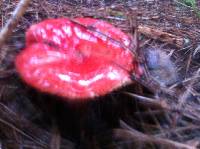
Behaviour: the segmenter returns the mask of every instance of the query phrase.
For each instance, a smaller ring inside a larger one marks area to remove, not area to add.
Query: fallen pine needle
[[[18,4],[13,13],[12,14],[12,15],[4,27],[1,29],[0,34],[0,50],[1,48],[4,43],[8,38],[11,34],[11,33],[16,26],[19,20],[26,10],[27,7],[31,0],[21,0]]]

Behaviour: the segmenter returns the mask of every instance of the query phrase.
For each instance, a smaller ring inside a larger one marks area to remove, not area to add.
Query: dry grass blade
[[[150,106],[151,107],[155,107],[163,109],[166,109],[166,111],[168,107],[166,103],[163,102],[165,101],[159,102],[158,100],[151,98],[135,94],[133,93],[125,92],[123,93],[132,97],[137,98],[135,99]]]
[[[113,131],[114,137],[119,138],[125,138],[125,140],[129,140],[131,143],[131,140],[135,141],[136,140],[142,143],[150,143],[155,144],[161,146],[165,148],[176,149],[196,149],[196,147],[191,146],[181,143],[177,142],[167,139],[159,138],[149,135],[147,135],[137,131],[137,130],[132,131],[128,130],[120,129],[114,129]]]
[[[61,141],[64,145],[61,146],[69,146],[67,147],[71,149],[75,147],[74,146],[73,143],[67,140],[63,139],[61,139],[58,132],[54,132],[50,133],[47,131],[39,128],[32,123],[25,119],[21,118],[14,112],[6,106],[2,104],[0,104],[0,127],[1,129],[3,123],[3,127],[8,129],[7,133],[9,134],[10,133],[13,131],[22,136],[27,139],[23,139],[25,140],[29,140],[33,144],[43,148],[48,148],[52,147],[56,149],[55,147],[59,147]]]
[[[7,126],[7,127],[11,127],[9,128],[15,130],[15,131],[29,139],[39,145],[45,148],[48,146],[46,143],[42,142],[39,141],[34,138],[26,133],[22,130],[21,129],[16,127],[17,126],[13,126],[15,125],[11,123],[6,120],[5,120],[1,118],[0,119],[0,123],[1,123]]]
[[[186,101],[188,98],[190,94],[192,88],[197,79],[193,79],[196,78],[198,78],[200,70],[199,68],[196,73],[191,79],[192,80],[186,88],[186,91],[179,97],[179,101],[178,105],[179,109],[183,107],[182,106],[186,103]]]
[[[15,28],[20,18],[21,16],[22,18],[22,16],[26,10],[27,7],[31,0],[21,0],[18,4],[14,11],[15,12],[13,12],[11,17],[6,24],[2,29],[0,33],[0,50],[2,46],[9,36],[14,28]]]

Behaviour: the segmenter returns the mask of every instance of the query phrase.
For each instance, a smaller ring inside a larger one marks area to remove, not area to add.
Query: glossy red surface
[[[119,29],[108,23],[100,20],[88,18],[78,18],[74,20],[74,22],[66,18],[59,19],[49,19],[31,26],[26,33],[26,47],[16,58],[15,63],[17,71],[23,80],[28,84],[43,92],[45,92],[63,97],[67,100],[84,100],[91,99],[96,96],[104,95],[119,87],[131,82],[129,76],[129,72],[138,71],[137,65],[135,61],[135,58],[131,51],[123,48],[123,46],[128,47],[130,43],[129,37]]]

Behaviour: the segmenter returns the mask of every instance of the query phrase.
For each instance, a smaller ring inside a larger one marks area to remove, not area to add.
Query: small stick
[[[197,80],[198,79],[193,79],[198,77],[200,72],[200,67],[196,72],[194,76],[193,76],[191,81],[189,85],[187,86],[186,87],[186,91],[180,95],[178,99],[180,99],[178,101],[178,105],[176,105],[180,108],[178,109],[183,108],[185,108],[182,106],[184,106],[188,98],[193,87]]]
[[[26,10],[27,7],[31,0],[21,0],[18,4],[13,13],[11,17],[6,24],[2,29],[0,32],[0,50],[1,48],[4,43],[8,38],[11,34],[12,31],[16,26],[19,20]]]
[[[175,34],[168,33],[158,29],[156,29],[152,27],[141,25],[139,25],[138,28],[138,32],[139,32],[147,36],[148,37],[155,39],[159,39],[161,41],[166,42],[171,44],[175,44],[178,47],[183,47],[184,43],[184,39],[182,37],[174,35]]]

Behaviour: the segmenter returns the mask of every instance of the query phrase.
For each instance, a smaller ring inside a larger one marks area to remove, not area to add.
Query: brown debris
[[[155,29],[157,28],[141,25],[139,25],[138,28],[138,32],[139,32],[145,35],[150,38],[171,44],[176,46],[180,48],[184,46],[184,38],[180,37],[182,36],[177,36],[170,33],[165,32],[159,29]]]

